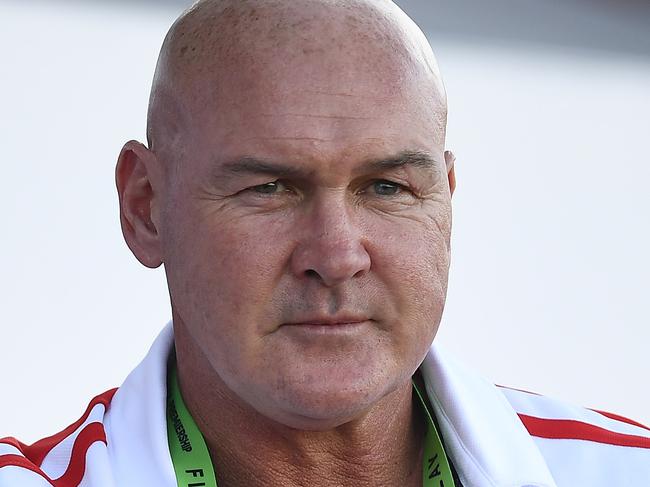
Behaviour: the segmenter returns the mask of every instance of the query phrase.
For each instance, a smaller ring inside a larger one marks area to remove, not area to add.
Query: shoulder
[[[534,393],[500,386],[500,390],[513,408],[543,455],[558,485],[588,485],[592,486],[629,485],[650,485],[650,429],[638,422],[612,413],[580,407]]]
[[[82,417],[59,433],[38,441],[31,445],[27,445],[13,438],[0,438],[0,487],[18,486],[27,487],[53,486],[58,487],[77,487],[85,476],[92,474],[91,470],[107,472],[106,437],[104,426],[104,416],[117,389],[112,389],[96,397],[91,401]]]

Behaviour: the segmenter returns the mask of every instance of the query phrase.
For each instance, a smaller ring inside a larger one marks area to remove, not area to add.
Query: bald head
[[[444,155],[446,100],[435,59],[421,30],[389,0],[202,0],[176,21],[164,42],[155,77],[149,112],[149,149],[134,141],[127,143],[118,160],[117,176],[125,238],[143,264],[153,267],[164,263],[171,298],[179,370],[213,370],[210,381],[217,395],[251,407],[263,416],[295,429],[320,430],[335,428],[361,416],[399,387],[411,398],[410,379],[425,355],[440,322],[447,286],[451,224],[451,194],[454,188],[453,162]],[[320,332],[294,324],[319,324],[333,321],[355,325],[346,331]]]
[[[431,136],[444,141],[446,118],[446,97],[434,55],[423,33],[408,16],[389,0],[266,0],[199,0],[176,21],[165,38],[159,58],[151,94],[147,132],[150,148],[169,157],[178,157],[197,123],[203,123],[226,104],[235,104],[238,97],[248,97],[247,92],[266,90],[271,98],[283,97],[281,93],[307,89],[316,92],[337,92],[342,95],[375,97],[379,101],[386,100],[397,91],[410,89],[419,106],[436,119],[437,131]]]

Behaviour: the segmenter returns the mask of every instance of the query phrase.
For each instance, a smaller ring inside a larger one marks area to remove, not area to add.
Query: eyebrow
[[[250,156],[246,156],[235,160],[224,163],[220,168],[224,173],[233,175],[244,174],[262,174],[280,178],[299,179],[306,179],[313,171],[281,163],[273,162]],[[412,167],[438,171],[438,164],[435,158],[428,152],[407,150],[386,158],[368,160],[355,169],[355,173],[367,173],[378,172],[405,167]]]
[[[409,166],[412,167],[427,169],[437,169],[438,165],[436,160],[430,153],[422,151],[403,151],[395,156],[384,159],[370,161],[363,165],[361,169],[378,170],[383,170]]]
[[[292,166],[260,159],[253,157],[246,156],[235,160],[227,162],[222,165],[223,172],[233,174],[261,174],[275,176],[283,178],[290,178],[303,177],[307,176],[307,171],[301,168],[297,168]]]

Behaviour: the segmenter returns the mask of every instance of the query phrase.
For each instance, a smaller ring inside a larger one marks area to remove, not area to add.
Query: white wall
[[[457,154],[458,189],[455,197],[454,262],[440,340],[495,382],[530,389],[592,407],[607,409],[650,423],[650,392],[647,386],[650,313],[647,308],[650,236],[650,158],[647,144],[650,125],[650,65],[641,58],[618,59],[577,52],[544,51],[504,46],[465,45],[432,36],[448,87],[450,103],[449,145]],[[0,331],[0,436],[12,434],[28,442],[58,430],[79,417],[91,396],[120,384],[170,315],[163,272],[142,269],[122,242],[113,179],[113,165],[122,143],[129,138],[144,139],[147,96],[159,44],[177,12],[170,8],[105,7],[0,0],[0,207],[5,208],[1,230]]]
[[[580,53],[534,52],[522,50],[439,44],[439,55],[450,96],[449,146],[456,150],[458,188],[455,198],[453,261],[444,328],[439,338],[494,381],[567,399],[581,405],[608,409],[650,423],[650,313],[648,306],[650,271],[650,64],[624,59],[586,57]]]

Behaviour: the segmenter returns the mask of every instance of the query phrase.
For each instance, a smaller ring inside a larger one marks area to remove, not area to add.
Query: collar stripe
[[[650,438],[645,437],[614,432],[603,428],[579,421],[562,419],[550,419],[540,418],[523,414],[518,414],[527,430],[532,436],[550,439],[565,439],[582,440],[618,446],[632,447],[650,449]]]

